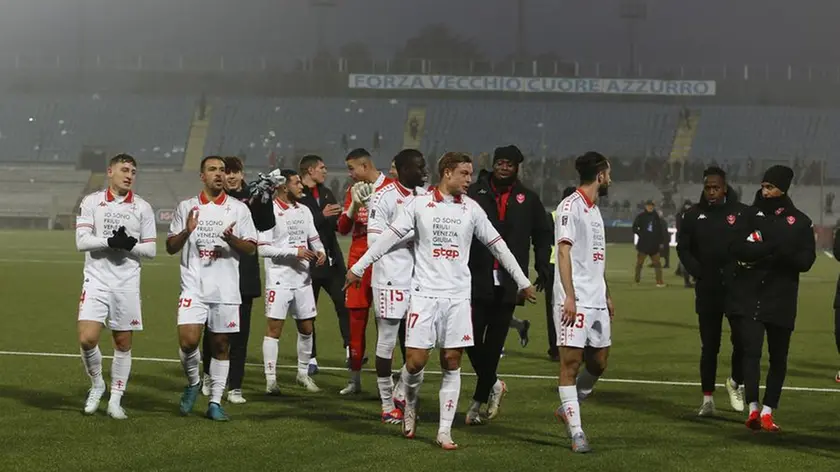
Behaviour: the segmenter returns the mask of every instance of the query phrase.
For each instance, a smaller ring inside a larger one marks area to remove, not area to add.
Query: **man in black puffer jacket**
[[[739,202],[735,190],[727,185],[724,171],[718,167],[710,167],[704,171],[704,188],[699,203],[682,212],[679,224],[677,252],[684,271],[695,278],[695,310],[698,316],[701,345],[700,374],[704,398],[697,416],[715,416],[715,406],[713,398],[716,382],[717,360],[720,349],[727,288],[725,274],[731,274],[735,263],[729,252],[729,241],[734,236],[735,224],[747,206]],[[739,333],[740,322],[727,316],[731,330],[732,355],[731,360],[731,376],[725,381],[732,408],[736,411],[744,412],[743,383],[743,350]]]
[[[745,397],[750,413],[746,424],[750,429],[776,432],[780,430],[773,420],[772,412],[778,405],[786,373],[788,352],[797,312],[799,275],[810,270],[816,258],[813,224],[809,218],[797,208],[786,194],[793,179],[793,170],[785,166],[774,166],[766,171],[753,205],[744,211],[736,223],[736,231],[730,246],[731,253],[736,262],[732,284],[732,289],[728,291],[727,310],[730,316],[738,317],[744,350],[744,371]],[[769,357],[769,366],[763,403],[763,408],[759,409],[760,362],[766,332]]]
[[[645,204],[645,210],[636,217],[633,223],[633,230],[638,239],[636,243],[637,255],[637,259],[635,269],[635,282],[640,283],[642,268],[647,257],[650,257],[655,271],[656,283],[658,287],[664,287],[664,283],[661,263],[660,252],[664,244],[669,244],[664,235],[668,233],[666,226],[655,209],[655,204],[652,200],[648,200]]]

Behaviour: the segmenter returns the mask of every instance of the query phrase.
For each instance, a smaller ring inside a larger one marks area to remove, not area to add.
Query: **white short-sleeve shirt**
[[[606,284],[604,276],[605,268],[606,246],[604,225],[600,210],[579,190],[560,202],[556,210],[555,227],[555,240],[556,244],[571,244],[572,279],[577,307],[602,309],[606,307]],[[559,265],[555,263],[554,304],[562,304],[566,297],[560,278]]]

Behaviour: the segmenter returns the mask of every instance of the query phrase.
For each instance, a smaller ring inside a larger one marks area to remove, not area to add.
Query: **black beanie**
[[[783,193],[787,193],[789,189],[794,176],[794,171],[789,167],[780,165],[776,165],[769,168],[764,174],[762,182],[766,182],[771,184],[780,189]]]
[[[519,148],[514,145],[511,145],[503,147],[497,147],[494,151],[493,161],[494,163],[498,160],[502,159],[507,160],[518,166],[518,165],[524,161],[524,157]]]

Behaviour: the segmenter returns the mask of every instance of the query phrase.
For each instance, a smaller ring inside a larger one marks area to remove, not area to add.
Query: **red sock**
[[[368,319],[369,309],[349,309],[350,339],[349,345],[350,351],[350,369],[354,371],[360,371],[362,367],[365,350],[365,336]]]

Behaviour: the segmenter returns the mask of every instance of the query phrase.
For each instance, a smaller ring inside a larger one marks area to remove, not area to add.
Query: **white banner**
[[[522,77],[476,76],[420,75],[349,74],[349,88],[359,89],[398,90],[475,91],[585,94],[654,95],[677,96],[714,96],[716,92],[716,81],[636,79],[564,78],[534,78]]]

